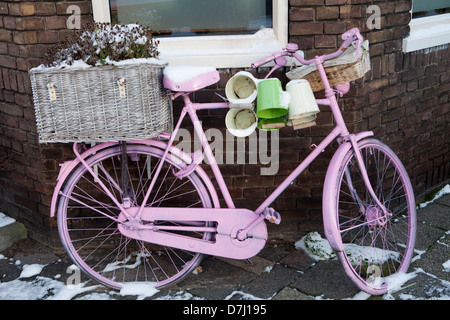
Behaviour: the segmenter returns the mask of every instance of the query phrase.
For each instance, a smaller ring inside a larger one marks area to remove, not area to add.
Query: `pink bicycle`
[[[357,28],[342,34],[343,45],[334,53],[306,60],[298,54],[296,45],[290,43],[286,49],[253,64],[254,69],[275,60],[274,69],[284,65],[286,56],[295,58],[303,65],[316,64],[324,84],[326,98],[317,100],[317,104],[330,106],[337,125],[328,135],[273,192],[256,210],[236,208],[197,116],[197,110],[229,107],[229,103],[192,103],[188,94],[217,82],[219,78],[218,72],[208,69],[187,82],[177,84],[174,79],[165,79],[166,88],[171,90],[172,100],[181,96],[184,100],[184,107],[171,135],[164,132],[152,140],[101,143],[90,148],[83,144],[74,143],[75,160],[63,164],[52,201],[51,216],[57,214],[59,231],[62,243],[70,257],[88,276],[109,287],[119,289],[129,282],[153,282],[158,289],[177,283],[192,272],[206,254],[243,260],[255,256],[265,245],[268,235],[265,221],[280,224],[280,215],[270,205],[330,143],[337,139],[340,145],[329,164],[323,188],[323,211],[324,233],[348,276],[361,289],[371,294],[382,294],[387,292],[390,277],[407,271],[414,251],[416,223],[415,201],[410,181],[404,166],[392,150],[381,142],[372,138],[373,132],[349,133],[345,124],[333,90],[330,85],[323,66],[324,61],[337,57],[355,40],[357,49],[363,40]],[[172,144],[186,114],[192,120],[196,134],[201,138],[203,151],[187,154]],[[227,208],[221,208],[217,192],[210,178],[198,163],[207,158]]]

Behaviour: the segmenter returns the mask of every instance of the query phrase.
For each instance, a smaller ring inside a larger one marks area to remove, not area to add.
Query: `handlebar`
[[[306,60],[296,52],[298,50],[298,46],[295,44],[289,43],[286,48],[279,52],[273,54],[265,58],[259,60],[251,64],[251,68],[257,68],[270,62],[275,60],[276,66],[281,67],[285,65],[286,61],[285,59],[281,60],[282,57],[287,56],[292,56],[296,58],[301,64],[306,65],[316,62],[316,59]],[[352,42],[356,42],[356,56],[358,59],[360,54],[359,49],[360,45],[364,40],[358,28],[354,28],[344,33],[341,37],[344,41],[336,52],[319,57],[323,61],[325,61],[336,57],[340,55]]]
[[[359,48],[361,44],[364,40],[358,28],[354,28],[350,30],[349,30],[343,34],[342,35],[341,37],[344,42],[341,46],[342,49],[343,45],[346,49],[354,40],[356,43],[356,58],[359,58]]]
[[[268,63],[272,61],[275,61],[280,58],[286,56],[291,55],[291,53],[287,51],[283,51],[272,54],[272,55],[265,58],[259,60],[251,64],[252,69],[253,68],[257,68]]]

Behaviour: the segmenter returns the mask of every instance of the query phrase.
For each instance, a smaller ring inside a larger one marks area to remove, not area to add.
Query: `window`
[[[272,28],[272,0],[266,0],[207,0],[171,0],[161,1],[139,0],[110,0],[111,22],[125,24],[139,22],[144,25],[149,26],[155,31],[157,36],[190,36],[213,35],[242,34],[253,34],[262,27]]]
[[[409,52],[434,47],[450,43],[450,6],[448,0],[413,0],[412,17],[410,24],[410,34],[403,42],[403,52]]]
[[[450,8],[448,0],[413,0],[413,4],[412,17],[415,18],[421,17],[430,16],[441,14],[450,13]]]
[[[94,0],[93,5],[94,19],[99,22],[113,22],[125,24],[138,22],[149,26],[155,31],[153,35],[161,40],[160,47],[161,57],[168,60],[170,64],[210,65],[218,68],[247,67],[254,61],[280,50],[287,43],[288,25],[288,0],[207,0]]]

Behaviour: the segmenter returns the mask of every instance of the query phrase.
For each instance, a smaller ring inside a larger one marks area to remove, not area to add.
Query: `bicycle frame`
[[[340,55],[353,40],[350,36],[335,53],[322,56],[318,56],[311,60],[305,60],[293,49],[289,48],[270,57],[257,62],[251,66],[256,67],[266,63],[271,59],[275,61],[275,65],[265,78],[269,77],[274,70],[285,65],[287,61],[281,57],[288,56],[294,57],[303,64],[315,63],[323,81],[325,89],[325,99],[316,99],[317,104],[329,106],[336,122],[336,126],[327,136],[269,196],[261,204],[254,212],[258,216],[255,220],[237,233],[236,237],[241,240],[245,239],[248,232],[267,217],[264,213],[269,206],[303,171],[309,165],[337,138],[341,137],[339,144],[350,143],[354,151],[363,176],[364,181],[372,197],[383,211],[388,214],[385,208],[380,202],[376,196],[370,182],[360,153],[357,147],[357,142],[361,139],[374,134],[370,131],[357,134],[350,134],[345,123],[335,95],[335,91],[331,88],[323,65],[324,61],[334,58]],[[189,97],[189,92],[180,92],[173,95],[172,99],[182,96],[185,103],[173,132],[169,137],[167,147],[155,172],[154,177],[158,176],[169,151],[173,144],[178,131],[184,118],[187,114],[192,122],[196,133],[200,139],[203,151],[208,161],[228,209],[235,209],[235,206],[210,146],[197,114],[197,110],[225,108],[229,108],[229,104],[225,102],[221,103],[193,103]],[[133,223],[141,221],[144,209],[157,178],[154,178],[151,183],[137,212],[133,211],[133,215],[128,211],[126,203],[122,203],[112,194],[108,190],[101,181],[97,182],[120,210],[124,218]],[[95,178],[95,174],[78,152],[74,144],[74,151],[78,159]],[[192,156],[192,163],[178,174],[181,176],[199,164]],[[330,216],[331,224],[335,221]],[[183,210],[178,208],[179,212]],[[114,220],[121,221],[111,217]]]
[[[326,147],[338,137],[342,137],[344,141],[355,143],[362,138],[373,134],[371,133],[366,133],[355,135],[350,135],[347,128],[339,108],[334,92],[329,85],[323,65],[324,57],[317,57],[314,61],[317,65],[319,72],[324,80],[326,91],[326,99],[316,99],[318,104],[325,105],[330,107],[334,116],[337,125],[327,136],[298,166],[267,198],[254,212],[260,217],[250,225],[241,231],[244,234],[253,228],[252,227],[264,219],[263,212],[303,171],[307,167],[324,151]],[[196,133],[200,138],[202,148],[214,175],[227,207],[231,209],[236,208],[211,149],[206,136],[196,112],[197,110],[226,108],[230,107],[228,103],[193,103],[189,97],[189,93],[178,94],[173,97],[183,96],[184,102],[184,106],[181,112],[179,119],[169,140],[168,146],[172,145],[182,122],[187,114],[192,122]],[[154,184],[151,184],[144,199],[139,211],[135,217],[140,217]],[[155,174],[158,175],[163,161],[161,161],[160,165]],[[275,68],[280,67],[276,65],[268,74],[266,78],[270,75]],[[167,149],[162,159],[167,156],[168,151]],[[366,183],[370,186],[368,177]],[[296,59],[302,59],[299,55]],[[384,207],[380,204],[383,209]]]

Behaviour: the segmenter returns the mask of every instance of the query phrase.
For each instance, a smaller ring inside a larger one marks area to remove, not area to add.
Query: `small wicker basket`
[[[147,139],[155,136],[161,132],[172,130],[172,112],[169,98],[162,84],[163,69],[167,64],[151,63],[140,63],[115,66],[107,66],[83,69],[31,69],[30,73],[36,116],[36,120],[40,143],[57,142],[99,142]]]
[[[341,63],[336,57],[335,61],[331,60],[325,62],[324,64],[327,77],[331,86],[356,80],[362,77],[371,69],[370,64],[370,58],[369,51],[361,45],[361,54],[358,59],[355,58],[356,61],[349,63]],[[319,72],[315,65],[308,65],[290,71],[286,74],[289,79],[304,79],[310,82],[311,87],[314,92],[320,91],[324,89],[324,85]],[[349,56],[356,50],[351,47],[348,54],[347,50],[342,54]],[[349,59],[342,59],[342,61],[349,61]]]

